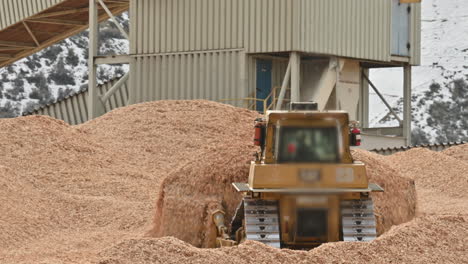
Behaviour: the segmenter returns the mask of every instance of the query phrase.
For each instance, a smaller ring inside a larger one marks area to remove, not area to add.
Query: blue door
[[[272,86],[272,62],[267,60],[257,60],[257,64],[256,85],[256,99],[266,99],[271,92]],[[263,101],[257,101],[256,110],[260,112],[264,112],[264,106]]]

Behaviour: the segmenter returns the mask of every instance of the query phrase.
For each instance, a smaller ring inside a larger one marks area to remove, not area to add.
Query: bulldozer
[[[303,249],[310,249],[327,242],[346,241],[371,241],[377,237],[374,209],[371,193],[384,191],[378,184],[368,182],[365,164],[354,160],[351,154],[351,146],[357,146],[361,144],[360,132],[357,122],[349,122],[348,113],[343,111],[317,111],[317,104],[312,102],[291,103],[289,110],[266,111],[264,118],[255,119],[255,132],[254,143],[260,148],[251,164],[247,183],[232,183],[233,187],[242,194],[242,200],[237,208],[230,225],[226,225],[225,212],[220,209],[212,213],[212,219],[217,231],[216,245],[220,247],[237,245],[247,240],[254,240],[276,248]]]

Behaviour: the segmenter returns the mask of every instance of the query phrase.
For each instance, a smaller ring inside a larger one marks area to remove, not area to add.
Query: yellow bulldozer
[[[318,112],[316,103],[291,103],[289,111],[268,111],[263,118],[255,120],[255,143],[260,149],[250,167],[248,183],[233,183],[234,188],[242,194],[243,198],[235,213],[230,225],[226,225],[225,213],[221,211],[214,212],[212,217],[218,233],[217,246],[221,247],[239,244],[246,240],[258,241],[276,248],[309,249],[327,242],[344,241],[371,241],[377,237],[373,204],[370,193],[384,191],[376,184],[368,182],[365,165],[361,162],[352,159],[350,146],[360,145],[360,132],[355,122],[350,124],[348,114],[342,111],[332,111]]]

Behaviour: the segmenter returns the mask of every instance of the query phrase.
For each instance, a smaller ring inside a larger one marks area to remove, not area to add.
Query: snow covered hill
[[[468,75],[468,0],[422,0],[422,59],[421,66],[413,68],[412,84],[413,88],[413,123],[416,132],[419,136],[426,137],[431,141],[441,141],[466,140],[468,136],[463,118],[468,114],[467,99],[468,91],[466,83]],[[373,72],[371,78],[382,90],[391,103],[401,112],[401,105],[399,101],[402,95],[400,80],[394,79],[402,74],[395,69],[388,69]],[[382,119],[388,112],[375,95],[372,96],[370,120],[373,126],[382,126],[395,125],[395,120],[386,118]],[[455,135],[447,135],[453,133],[446,130],[452,130]],[[393,83],[388,81],[393,79]]]
[[[38,105],[48,104],[87,87],[88,77],[88,32],[84,31],[44,50],[4,68],[0,68],[0,116],[3,112],[4,117],[15,116]],[[99,50],[100,54],[123,54],[128,53],[129,45],[128,41],[122,37],[120,32],[112,22],[108,21],[100,24],[100,37]],[[100,83],[105,82],[123,75],[128,71],[128,65],[103,65],[98,68],[97,76]],[[128,13],[124,13],[117,18],[128,31]]]

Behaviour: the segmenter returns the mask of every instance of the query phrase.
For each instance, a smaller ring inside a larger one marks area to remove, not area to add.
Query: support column
[[[365,78],[363,78],[363,73],[365,76],[369,76],[369,69],[367,68],[361,68],[360,83],[361,86],[360,91],[360,99],[359,103],[360,117],[361,127],[366,128],[370,127],[369,126],[369,84]]]
[[[300,69],[301,63],[301,57],[299,53],[297,52],[293,52],[292,51],[290,60],[291,66],[291,102],[299,102],[300,100],[300,73],[301,67]]]
[[[411,101],[412,91],[411,93],[412,83],[412,67],[409,65],[405,66],[404,67],[404,87],[403,104],[404,102],[403,109],[403,135],[406,140],[406,143],[408,146],[411,145],[411,124],[412,118]]]
[[[98,4],[96,0],[89,0],[89,52],[88,65],[89,69],[88,78],[88,120],[90,120],[104,114],[104,109],[102,104],[100,101],[97,89],[97,80],[96,78],[97,66],[95,63],[95,58],[98,54],[98,36],[99,32],[98,11]]]

